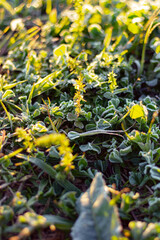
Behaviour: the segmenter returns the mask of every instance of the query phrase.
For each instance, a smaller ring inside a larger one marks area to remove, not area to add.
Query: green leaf
[[[147,152],[145,151],[141,151],[140,150],[139,155],[144,157],[144,158],[147,162],[148,164],[152,164],[154,162],[153,157],[153,151],[148,149],[150,148],[148,147],[147,149],[147,142],[146,144],[140,143],[137,144],[142,148],[144,148],[144,150],[149,150]]]
[[[54,224],[58,229],[65,230],[70,230],[73,224],[70,220],[63,218],[59,216],[49,215],[49,214],[47,215],[43,215],[43,217],[45,217],[47,221],[48,225]]]
[[[149,203],[148,209],[150,214],[151,213],[154,215],[152,216],[157,216],[159,219],[160,215],[160,208],[159,210],[160,202],[160,198],[158,197],[151,197],[153,198],[149,199],[148,203]]]
[[[80,150],[84,152],[89,151],[94,151],[98,153],[99,155],[101,151],[101,148],[100,147],[95,145],[95,144],[88,142],[88,144],[82,145],[80,146]]]
[[[106,129],[111,127],[111,124],[106,120],[102,118],[100,118],[96,123],[98,129]]]
[[[152,178],[157,180],[160,181],[160,168],[159,168],[155,166],[154,166],[150,169],[150,173]]]
[[[84,124],[80,121],[75,121],[74,124],[74,126],[79,128],[82,129],[84,128]]]
[[[56,56],[57,57],[65,55],[67,52],[67,45],[65,44],[61,44],[61,45],[54,49],[53,53],[55,57]]]
[[[121,156],[125,156],[129,153],[132,152],[132,148],[131,145],[125,148],[121,149],[120,150],[120,154]]]
[[[14,92],[11,90],[6,90],[3,95],[2,98],[3,99],[7,100],[5,99],[7,99],[15,96]]]
[[[142,172],[130,172],[129,175],[129,181],[132,186],[134,186],[138,185],[138,186],[142,183],[143,179],[143,177],[141,173]]]
[[[79,189],[67,180],[65,179],[66,180],[61,179],[61,180],[56,179],[56,177],[57,173],[55,169],[43,161],[37,158],[27,156],[20,154],[18,155],[17,156],[17,157],[27,160],[32,163],[39,167],[40,168],[50,176],[56,180],[60,186],[62,186],[65,190],[70,191],[75,191],[78,195],[82,192]]]
[[[32,98],[43,93],[44,92],[54,87],[53,79],[54,79],[59,76],[59,73],[60,75],[62,71],[60,71],[56,72],[58,71],[54,72],[48,75],[42,79],[38,80],[37,83],[36,82],[33,86],[33,89],[31,90],[32,94],[30,98],[32,97]],[[30,99],[29,99],[30,101],[32,100]]]
[[[59,204],[59,206],[66,215],[70,218],[74,217],[75,219],[76,212],[75,208],[76,200],[76,193],[74,192],[70,192],[72,191],[68,192],[61,196]]]
[[[121,158],[119,153],[118,150],[114,149],[110,154],[109,157],[109,161],[113,163],[122,163],[123,162],[122,158]]]
[[[154,86],[158,85],[158,78],[155,78],[155,79],[148,81],[146,81],[146,84],[150,87],[156,87]],[[159,69],[160,69],[160,68],[159,67]]]
[[[74,121],[78,118],[77,117],[76,115],[72,113],[68,113],[67,116],[67,120],[70,121]]]
[[[49,157],[59,159],[59,154],[55,146],[51,146],[49,152]]]
[[[3,69],[10,69],[8,70],[14,71],[16,68],[14,64],[11,60],[6,60],[6,61],[3,66]]]
[[[3,90],[7,90],[12,88],[16,86],[25,82],[27,81],[25,80],[17,82],[11,84],[7,84],[3,86]]]
[[[116,206],[113,206],[108,196],[108,193],[105,188],[105,184],[100,173],[97,173],[91,184],[90,188],[79,198],[77,203],[80,213],[80,214],[72,229],[71,235],[74,240],[84,240],[89,239],[96,240],[100,239],[101,240],[109,240],[113,237],[120,237],[120,232],[122,228],[120,223]]]
[[[73,140],[80,137],[80,134],[79,133],[74,131],[70,131],[68,134],[68,138],[71,140]]]
[[[137,24],[131,23],[128,25],[128,30],[134,34],[138,34],[139,32],[139,28]]]
[[[90,26],[89,24],[88,31],[90,34],[92,38],[97,38],[95,39],[102,37],[103,35],[103,31],[100,25],[98,24],[91,24]]]
[[[68,134],[68,138],[71,140],[81,137],[85,137],[101,134],[105,134],[109,135],[113,134],[123,137],[117,133],[117,131],[98,129],[97,130],[87,131],[88,132],[79,133],[74,131],[70,131]]]

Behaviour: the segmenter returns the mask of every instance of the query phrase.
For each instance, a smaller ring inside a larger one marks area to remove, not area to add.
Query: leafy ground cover
[[[159,125],[160,87],[160,15],[159,0],[141,1],[129,0],[95,0],[59,2],[31,0],[25,1],[14,0],[6,1],[0,0],[0,103],[0,239],[18,240],[23,239],[38,239],[111,240],[145,240],[160,239],[160,143],[159,138],[160,132]]]

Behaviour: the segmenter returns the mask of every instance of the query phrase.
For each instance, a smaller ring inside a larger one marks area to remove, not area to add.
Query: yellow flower
[[[72,169],[74,169],[73,159],[74,161],[75,157],[77,156],[72,154],[72,149],[69,145],[69,139],[63,134],[56,133],[54,134],[46,135],[37,139],[36,141],[36,145],[42,147],[49,147],[53,145],[59,145],[58,148],[59,153],[62,157],[60,164],[56,165],[55,168],[59,167],[57,166],[62,166],[66,172],[68,172]]]

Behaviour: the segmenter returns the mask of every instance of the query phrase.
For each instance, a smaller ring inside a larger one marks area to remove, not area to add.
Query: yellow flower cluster
[[[78,80],[76,80],[74,85],[76,90],[76,92],[74,96],[74,102],[75,102],[74,104],[76,108],[75,107],[75,111],[77,116],[78,117],[81,112],[81,101],[85,101],[83,95],[83,94],[85,91],[84,86],[85,88],[85,84],[83,84],[83,78],[81,74],[80,75],[78,78]]]
[[[110,71],[107,76],[108,76],[108,79],[109,87],[112,94],[117,87],[118,87],[117,82],[116,76],[117,76],[113,71],[112,69],[111,73]]]
[[[72,154],[72,149],[69,145],[69,141],[67,137],[63,134],[56,133],[54,134],[46,135],[41,137],[36,140],[36,146],[42,147],[46,147],[48,148],[53,145],[58,145],[58,149],[59,153],[62,157],[60,164],[56,165],[55,168],[59,167],[57,166],[62,166],[66,172],[68,172],[72,169],[74,169],[73,160],[74,160],[76,156]]]
[[[31,152],[33,150],[34,146],[33,141],[33,137],[31,135],[31,130],[28,130],[28,131],[22,128],[17,128],[16,131],[16,135],[18,136],[18,140],[16,141],[20,142],[23,141],[24,148],[27,149],[28,152]]]

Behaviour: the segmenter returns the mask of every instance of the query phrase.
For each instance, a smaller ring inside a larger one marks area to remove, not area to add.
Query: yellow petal
[[[130,110],[130,116],[132,119],[136,119],[141,117],[145,117],[145,115],[143,107],[137,104],[133,106]]]

